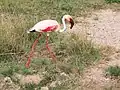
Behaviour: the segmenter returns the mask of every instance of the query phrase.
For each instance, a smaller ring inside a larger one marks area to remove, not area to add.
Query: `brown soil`
[[[81,31],[83,35],[87,35],[87,38],[91,40],[95,43],[99,45],[105,46],[109,46],[113,47],[119,51],[120,45],[120,11],[113,11],[110,9],[106,9],[108,10],[100,10],[92,13],[92,15],[87,17],[88,18],[78,18],[75,20],[79,23],[74,27],[73,31],[74,30],[73,32],[77,33],[81,33]],[[120,81],[117,79],[114,80],[110,78],[105,76],[105,69],[110,66],[116,65],[120,66],[120,52],[116,52],[111,55],[107,57],[107,60],[100,60],[96,65],[92,66],[88,69],[88,68],[86,69],[81,80],[82,84],[82,90],[120,90]]]

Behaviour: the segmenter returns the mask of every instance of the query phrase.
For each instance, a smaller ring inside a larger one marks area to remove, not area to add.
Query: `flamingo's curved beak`
[[[70,18],[70,21],[69,21],[71,25],[70,28],[71,30],[73,28],[74,24],[74,22],[72,18]]]

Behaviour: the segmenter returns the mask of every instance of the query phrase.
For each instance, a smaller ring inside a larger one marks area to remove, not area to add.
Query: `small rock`
[[[4,80],[4,82],[6,82],[10,84],[12,84],[12,81],[10,77],[5,77]]]
[[[41,87],[41,90],[49,90],[49,88],[47,87]]]
[[[61,85],[62,84],[61,81],[60,81],[56,80],[58,81],[53,81],[50,85],[50,87],[56,87],[57,85]]]
[[[99,18],[97,16],[93,18],[95,20],[99,20]]]
[[[85,33],[88,35],[91,35],[91,33],[89,32]]]
[[[18,79],[20,80],[21,79],[23,75],[16,73],[13,75]]]
[[[56,87],[56,85],[57,81],[53,81],[50,85],[50,87]]]
[[[58,81],[58,85],[61,85],[62,84],[61,81]]]
[[[43,76],[37,75],[26,75],[28,76],[23,76],[20,81],[20,83],[24,85],[25,84],[32,83],[37,85],[37,83],[38,85],[40,81],[43,80]]]
[[[68,76],[65,72],[61,72],[63,73],[60,73],[60,76],[69,78],[69,74]]]

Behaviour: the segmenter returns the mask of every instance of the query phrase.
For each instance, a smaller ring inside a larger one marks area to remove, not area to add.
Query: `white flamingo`
[[[47,33],[46,42],[46,47],[48,50],[50,54],[54,61],[55,61],[55,55],[54,55],[52,51],[51,53],[49,46],[48,47],[48,42],[49,32],[55,32],[53,31],[57,32],[56,31],[62,32],[66,30],[67,29],[66,25],[66,21],[67,22],[71,24],[70,28],[71,30],[74,25],[74,22],[72,17],[69,15],[65,15],[62,17],[62,21],[63,27],[61,30],[61,25],[55,20],[45,20],[41,21],[34,25],[31,29],[27,31],[27,33],[34,32],[40,32],[39,36],[38,37],[34,42],[32,46],[32,47],[28,60],[26,64],[26,67],[29,67],[31,59],[31,58],[33,55],[34,49],[37,43],[39,38],[40,38],[41,34],[41,33],[46,32]]]

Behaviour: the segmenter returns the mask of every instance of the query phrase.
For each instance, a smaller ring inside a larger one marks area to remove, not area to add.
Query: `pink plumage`
[[[57,31],[58,30],[60,26],[58,22],[55,20],[44,20],[42,21],[41,21],[34,25],[30,30],[30,31],[34,30],[38,32],[48,32]]]
[[[38,42],[38,40],[43,32],[46,32],[47,34],[46,41],[46,47],[49,52],[51,56],[55,63],[56,59],[56,58],[53,52],[52,53],[48,45],[48,38],[49,34],[48,33],[50,32],[57,31],[62,32],[66,30],[66,21],[70,23],[71,25],[70,29],[72,29],[72,28],[74,24],[72,17],[69,15],[64,15],[62,19],[63,27],[64,28],[60,29],[60,24],[55,20],[45,20],[41,21],[36,24],[28,31],[27,30],[28,33],[33,32],[40,32],[39,36],[38,37],[34,42],[32,46],[32,48],[29,55],[28,60],[26,64],[27,69],[28,68],[30,64],[31,58],[33,57],[34,49],[36,45]]]

